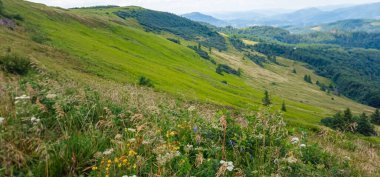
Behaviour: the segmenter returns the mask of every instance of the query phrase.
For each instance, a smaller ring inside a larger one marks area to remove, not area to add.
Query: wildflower
[[[53,99],[57,97],[57,95],[55,94],[48,94],[46,97],[46,98],[51,99]]]
[[[183,149],[187,152],[188,152],[193,149],[193,145],[188,145],[190,144],[186,145],[187,146]]]
[[[15,100],[23,100],[30,99],[30,96],[22,95],[23,96],[15,97]]]
[[[195,134],[198,130],[198,127],[196,126],[193,127],[193,131]]]
[[[5,119],[6,118],[0,117],[0,125],[2,125]]]
[[[134,150],[130,150],[128,153],[129,156],[135,156],[137,154]]]
[[[304,144],[300,144],[301,149],[302,148],[306,147],[306,145]]]
[[[189,112],[191,112],[195,110],[197,108],[194,106],[190,106],[188,109]]]
[[[114,160],[115,163],[119,163],[119,159],[115,157]]]
[[[225,165],[228,171],[232,171],[234,168],[233,162],[231,161],[226,161],[222,160],[221,159],[220,164],[222,164],[224,167]]]
[[[98,169],[96,166],[93,166],[92,169],[94,171]]]
[[[40,121],[40,119],[39,119],[34,116],[32,117],[31,118],[31,123],[35,124],[34,125],[39,123]]]
[[[174,131],[167,131],[166,137],[171,137],[176,135],[177,133]]]
[[[346,161],[350,161],[352,159],[348,156],[344,156],[343,160],[344,159]]]
[[[108,149],[102,153],[104,154],[102,155],[109,155],[113,153],[114,149],[112,148]]]
[[[127,128],[126,131],[130,132],[134,132],[132,133],[136,132],[136,129],[131,128]]]
[[[299,138],[297,137],[293,137],[291,140],[292,145],[293,144],[297,144],[299,142]]]
[[[122,139],[123,136],[120,134],[116,134],[115,137],[116,140],[118,140]]]
[[[134,138],[130,138],[132,139],[128,139],[128,142],[132,142],[131,143],[136,141],[136,139]]]
[[[292,156],[287,158],[288,163],[296,163],[297,161],[298,160],[294,157]]]

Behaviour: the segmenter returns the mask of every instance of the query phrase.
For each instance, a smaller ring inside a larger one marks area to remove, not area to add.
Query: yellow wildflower
[[[115,163],[119,163],[119,159],[115,157],[114,161]]]
[[[121,168],[122,166],[121,162],[120,164],[119,162],[118,167]]]
[[[113,162],[110,160],[107,161],[108,165],[109,164]]]
[[[94,170],[94,171],[98,169],[95,165],[94,167],[93,165],[92,170]]]
[[[130,156],[135,156],[137,154],[134,150],[130,150],[128,154]]]
[[[125,164],[129,163],[128,162],[127,159],[124,159],[123,162]]]

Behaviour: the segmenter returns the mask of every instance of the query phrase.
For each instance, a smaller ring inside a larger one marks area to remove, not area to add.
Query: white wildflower
[[[46,98],[51,99],[53,99],[57,97],[57,95],[55,94],[47,94]]]
[[[102,153],[104,154],[102,155],[109,155],[113,153],[114,149],[112,148],[108,149]]]
[[[23,96],[15,97],[15,100],[23,100],[30,99],[30,96],[25,95],[21,95]]]
[[[232,171],[234,168],[233,162],[231,161],[227,161],[221,160],[220,163],[221,164],[226,167],[228,171]]]
[[[131,143],[136,141],[136,139],[134,138],[130,138],[132,139],[128,139],[128,142],[132,142]]]
[[[186,145],[187,146],[183,149],[187,152],[188,152],[193,149],[193,145],[188,145],[190,144]]]
[[[189,112],[191,112],[195,110],[197,108],[194,106],[190,106],[188,109]]]
[[[127,128],[127,131],[132,132],[136,132],[136,129],[131,128]]]
[[[288,163],[296,163],[297,161],[298,160],[294,157],[292,156],[287,158]]]
[[[297,137],[293,137],[291,140],[292,145],[293,144],[297,144],[299,142],[299,138]]]
[[[31,123],[35,125],[36,123],[37,125],[40,121],[40,119],[39,119],[34,116],[32,117],[31,118]]]
[[[347,161],[351,161],[351,158],[348,156],[344,156],[344,158],[343,159]]]
[[[1,126],[4,122],[5,118],[1,117],[0,118],[0,124]]]
[[[300,144],[301,149],[302,148],[305,148],[307,146],[304,144]]]
[[[119,140],[123,138],[124,137],[120,134],[116,134],[115,137],[116,140]]]

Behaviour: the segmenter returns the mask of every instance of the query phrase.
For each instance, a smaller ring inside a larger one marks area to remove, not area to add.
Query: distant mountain
[[[376,19],[380,18],[380,3],[373,3],[371,4],[367,4],[348,7],[343,8],[339,8],[331,11],[324,11],[317,8],[305,9],[290,13],[271,17],[263,20],[258,23],[269,25],[282,26],[288,25],[295,26],[308,26],[321,24],[326,23],[330,23],[343,20],[352,19]]]
[[[344,20],[353,19],[380,19],[380,1],[379,3],[375,3],[360,5],[346,5],[332,6],[318,7],[302,9],[295,11],[291,12],[287,12],[280,14],[272,11],[272,15],[262,13],[258,13],[258,11],[236,12],[232,12],[220,14],[213,15],[223,20],[229,24],[235,27],[247,27],[257,25],[266,25],[280,27],[304,27],[323,24],[331,23]]]
[[[220,27],[229,25],[228,24],[228,23],[222,20],[220,20],[212,16],[200,13],[201,12],[191,12],[193,13],[184,14],[181,16],[194,21],[208,23],[212,25]]]
[[[306,28],[306,30],[311,31],[333,32],[341,31],[354,32],[360,31],[369,32],[380,32],[380,20],[359,19],[351,19],[349,20],[345,20],[339,21],[332,23],[325,24],[309,27]]]

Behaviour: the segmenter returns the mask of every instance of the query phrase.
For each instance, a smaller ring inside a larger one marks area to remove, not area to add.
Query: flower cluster
[[[226,168],[228,171],[232,171],[234,168],[233,162],[231,161],[227,161],[221,160],[220,163],[221,164],[226,167]]]

